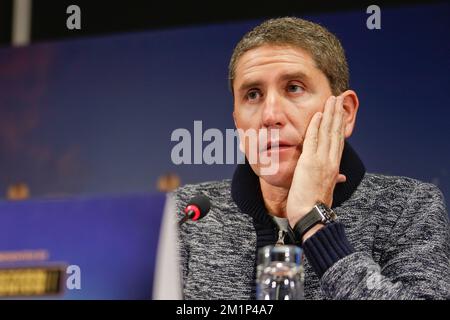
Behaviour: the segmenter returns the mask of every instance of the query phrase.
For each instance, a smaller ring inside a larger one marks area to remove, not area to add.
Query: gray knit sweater
[[[354,249],[351,253],[339,259],[320,276],[314,271],[306,256],[305,263],[305,299],[450,299],[450,234],[447,215],[442,194],[434,185],[408,178],[366,173],[350,198],[334,209],[337,215],[337,221],[344,226],[346,237]],[[243,213],[232,199],[230,189],[231,180],[183,186],[174,194],[180,213],[192,196],[202,192],[211,199],[212,207],[210,213],[202,220],[186,223],[179,229],[180,242],[185,299],[255,299],[255,287],[256,232],[251,216]]]

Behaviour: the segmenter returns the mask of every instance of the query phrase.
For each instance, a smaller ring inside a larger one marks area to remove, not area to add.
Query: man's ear
[[[245,151],[241,135],[240,134],[240,130],[237,130],[239,138],[239,147],[240,151],[244,153],[245,155]],[[235,126],[236,129],[239,129],[238,126],[237,122],[236,117],[235,111],[232,112],[234,113],[232,113]]]
[[[345,138],[350,137],[352,133],[355,126],[356,118],[357,113],[359,105],[359,101],[356,93],[352,90],[347,90],[340,95],[344,97],[343,106],[345,114],[344,120],[345,126],[345,134],[344,132]]]

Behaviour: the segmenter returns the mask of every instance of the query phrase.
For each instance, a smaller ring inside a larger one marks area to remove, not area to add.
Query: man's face
[[[278,153],[279,161],[278,173],[273,175],[260,175],[262,166],[259,162],[251,165],[256,174],[272,185],[282,187],[289,187],[301,152],[305,133],[312,117],[316,112],[323,111],[326,100],[332,93],[328,80],[323,72],[317,68],[311,56],[304,49],[290,46],[265,45],[246,52],[238,61],[235,72],[235,77],[233,85],[234,95],[234,118],[236,127],[245,131],[251,129],[258,131],[262,129],[279,129],[279,147],[264,151],[267,156],[273,156],[274,152]],[[250,151],[248,143],[245,145],[245,153],[248,159]]]

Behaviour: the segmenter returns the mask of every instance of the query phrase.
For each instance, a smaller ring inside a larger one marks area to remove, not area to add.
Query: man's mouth
[[[263,147],[262,152],[267,151],[281,151],[289,149],[295,147],[296,145],[285,141],[279,140],[281,141],[270,141],[267,143],[265,147]]]

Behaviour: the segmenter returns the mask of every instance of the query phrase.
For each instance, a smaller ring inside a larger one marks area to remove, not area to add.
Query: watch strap
[[[323,218],[322,217],[315,205],[312,210],[301,219],[297,222],[293,229],[294,234],[297,242],[301,243],[304,234],[314,226],[319,223],[321,223]]]

